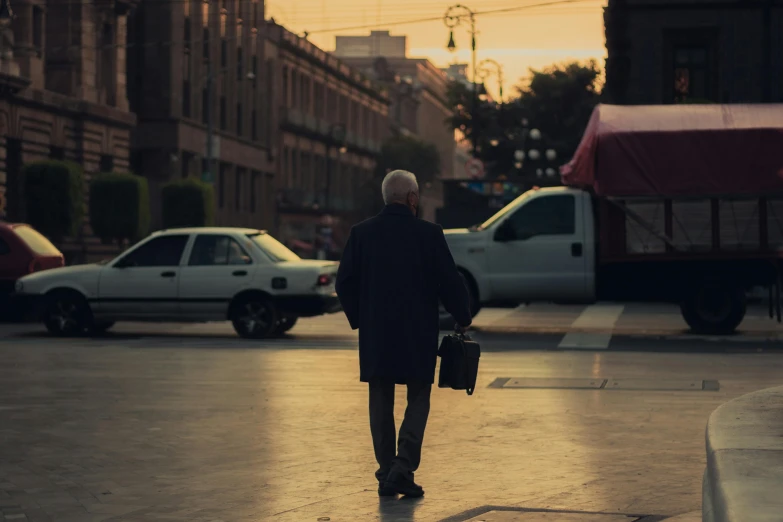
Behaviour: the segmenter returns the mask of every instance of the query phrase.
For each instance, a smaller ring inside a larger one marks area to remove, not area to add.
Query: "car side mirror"
[[[511,241],[517,239],[515,231],[510,221],[505,221],[499,226],[494,235],[494,240],[500,242],[506,242]]]

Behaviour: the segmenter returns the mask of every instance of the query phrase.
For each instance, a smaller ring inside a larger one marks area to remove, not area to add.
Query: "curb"
[[[710,415],[706,430],[707,466],[704,475],[702,487],[702,519],[706,522],[778,522],[783,519],[783,409],[783,386],[750,393],[723,404]]]

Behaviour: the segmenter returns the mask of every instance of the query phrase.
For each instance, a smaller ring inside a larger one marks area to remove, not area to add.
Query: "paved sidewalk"
[[[704,465],[703,426],[711,410],[731,397],[777,383],[783,367],[783,356],[776,354],[743,355],[569,352],[488,352],[482,359],[479,387],[474,397],[448,390],[435,390],[422,467],[417,476],[428,492],[420,502],[378,500],[373,477],[374,465],[369,434],[365,386],[357,382],[358,368],[355,350],[269,348],[228,342],[222,347],[171,346],[150,340],[145,343],[61,341],[43,338],[38,344],[0,343],[0,509],[8,520],[54,521],[203,521],[232,520],[313,521],[432,521],[476,518],[483,506],[636,515],[674,515],[699,509],[701,473]],[[707,379],[720,380],[720,391],[602,390],[489,388],[497,378],[617,378],[660,381]],[[398,414],[405,408],[400,390]]]

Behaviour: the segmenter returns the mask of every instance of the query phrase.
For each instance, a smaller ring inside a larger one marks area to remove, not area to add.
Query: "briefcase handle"
[[[471,337],[466,333],[461,332],[458,330],[459,326],[458,323],[455,327],[455,335],[459,338],[464,341],[472,341]],[[474,388],[466,388],[466,392],[468,396],[472,396],[474,392]],[[469,371],[466,366],[466,372]]]

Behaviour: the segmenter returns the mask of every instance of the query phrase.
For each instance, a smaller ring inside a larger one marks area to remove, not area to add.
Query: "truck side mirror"
[[[497,229],[494,235],[494,240],[500,242],[506,242],[511,241],[517,239],[515,231],[510,221],[504,221]]]

